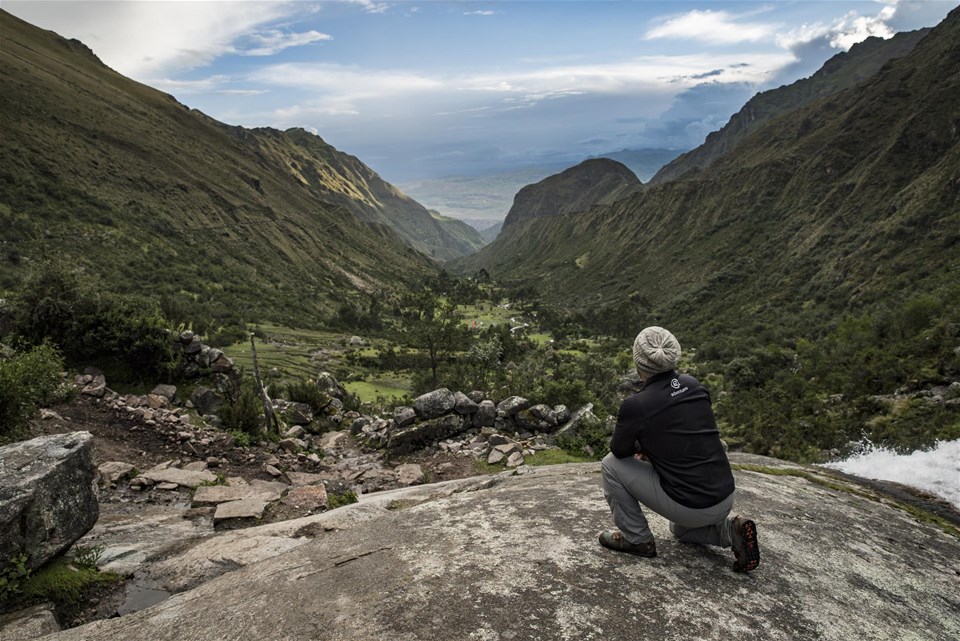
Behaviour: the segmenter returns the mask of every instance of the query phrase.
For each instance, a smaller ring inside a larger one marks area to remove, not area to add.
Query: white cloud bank
[[[778,24],[739,21],[739,17],[726,11],[717,11],[709,10],[693,10],[687,13],[667,18],[660,24],[648,30],[645,35],[645,39],[691,39],[713,44],[733,44],[745,42],[758,42],[771,39],[778,28]]]

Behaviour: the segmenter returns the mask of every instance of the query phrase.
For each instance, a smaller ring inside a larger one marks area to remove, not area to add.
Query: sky
[[[83,42],[116,71],[175,96],[179,101],[230,125],[306,128],[343,151],[357,156],[393,183],[453,175],[496,173],[541,163],[568,162],[624,148],[689,149],[702,143],[707,133],[719,128],[756,92],[790,83],[815,72],[826,60],[870,36],[889,38],[895,33],[937,24],[960,0],[707,2],[613,2],[601,0],[460,2],[412,0],[270,1],[86,1],[3,0],[1,8],[31,23]]]

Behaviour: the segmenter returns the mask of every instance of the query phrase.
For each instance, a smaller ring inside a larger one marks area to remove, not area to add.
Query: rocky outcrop
[[[366,495],[359,503],[311,517],[220,535],[162,562],[174,582],[199,586],[145,610],[55,634],[50,641],[205,640],[301,639],[317,637],[349,641],[376,639],[415,640],[433,634],[445,639],[605,639],[692,638],[710,641],[734,638],[833,641],[860,639],[936,641],[957,637],[960,596],[956,589],[960,541],[855,482],[824,471],[757,457],[732,455],[733,462],[758,466],[734,471],[738,488],[736,508],[758,522],[762,565],[750,575],[732,573],[730,550],[677,543],[662,517],[649,516],[660,556],[652,560],[620,555],[597,545],[595,532],[612,526],[599,484],[598,464],[564,465]]]
[[[93,460],[93,436],[86,431],[40,437],[0,448],[0,571],[18,555],[27,555],[27,568],[38,568],[51,558],[65,550],[96,523],[99,512],[95,480],[96,470]]]

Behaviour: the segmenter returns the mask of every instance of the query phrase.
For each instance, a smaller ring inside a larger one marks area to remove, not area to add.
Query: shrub
[[[0,359],[0,442],[14,440],[23,434],[28,420],[40,404],[50,402],[63,387],[63,362],[57,350],[47,344],[43,344],[7,359]]]
[[[166,322],[155,302],[139,298],[119,295],[104,291],[94,283],[64,266],[51,263],[40,267],[29,276],[15,302],[14,324],[16,332],[34,346],[48,341],[59,348],[67,362],[76,365],[96,364],[109,373],[110,378],[130,382],[146,377],[161,378],[172,372],[173,358]]]
[[[254,381],[241,373],[240,377],[226,390],[226,402],[217,410],[217,414],[223,423],[223,429],[232,432],[237,432],[256,436],[262,434],[263,418],[263,404],[256,391]]]

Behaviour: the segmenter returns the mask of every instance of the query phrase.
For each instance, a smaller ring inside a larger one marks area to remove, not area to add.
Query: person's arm
[[[638,452],[637,442],[639,441],[641,424],[641,417],[635,406],[628,397],[621,405],[619,410],[616,424],[611,441],[610,448],[616,458],[629,458]]]

